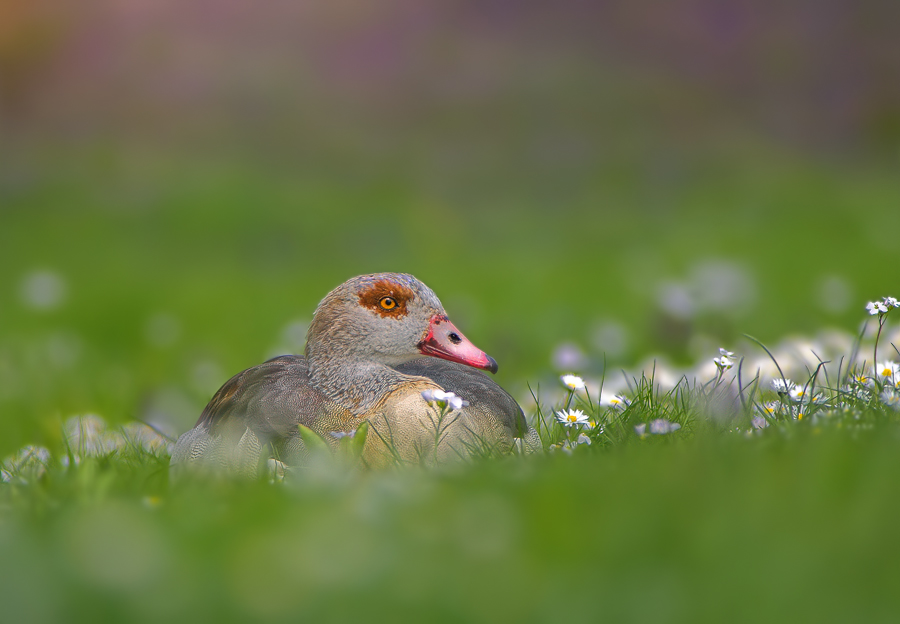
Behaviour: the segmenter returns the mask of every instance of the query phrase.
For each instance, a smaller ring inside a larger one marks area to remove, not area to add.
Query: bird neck
[[[383,363],[364,359],[348,354],[311,352],[308,348],[307,355],[311,383],[332,400],[357,416],[363,416],[375,409],[385,396],[402,386],[411,378]]]

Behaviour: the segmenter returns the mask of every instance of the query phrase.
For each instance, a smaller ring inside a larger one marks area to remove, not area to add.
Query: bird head
[[[439,300],[431,289],[411,275],[395,273],[380,273],[351,278],[330,292],[318,306],[309,329],[306,355],[311,358],[326,349],[331,357],[338,356],[374,361],[394,366],[425,355],[457,362],[492,372],[497,372],[497,362],[469,341],[450,321]]]

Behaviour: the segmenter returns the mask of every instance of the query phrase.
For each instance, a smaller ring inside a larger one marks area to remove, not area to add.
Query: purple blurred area
[[[598,136],[609,145],[660,138],[683,144],[737,131],[758,132],[806,149],[894,154],[900,135],[900,2],[847,0],[802,2],[686,0],[667,2],[422,2],[391,0],[377,3],[207,0],[80,0],[76,2],[13,0],[0,4],[0,99],[4,135],[79,141],[116,137],[215,146],[225,142],[247,147],[344,151],[414,155],[439,136],[447,159],[468,157],[453,151],[453,137],[465,136],[465,142],[522,141],[521,150],[537,150],[549,159],[597,157]],[[522,128],[536,127],[525,141]]]

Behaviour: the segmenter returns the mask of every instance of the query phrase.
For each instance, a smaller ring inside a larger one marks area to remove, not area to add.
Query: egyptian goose
[[[384,273],[354,277],[333,290],[318,305],[308,331],[305,356],[291,355],[277,357],[233,376],[215,393],[193,429],[179,437],[171,461],[173,466],[188,464],[219,467],[236,474],[255,475],[270,457],[290,466],[302,464],[308,452],[297,427],[304,424],[333,446],[345,434],[353,432],[364,422],[370,423],[361,459],[372,467],[395,461],[421,461],[425,456],[439,460],[464,453],[475,444],[508,450],[516,438],[524,437],[534,444],[537,435],[527,425],[521,409],[514,399],[479,369],[496,372],[498,363],[474,345],[450,322],[438,298],[425,284],[408,274]],[[439,436],[434,433],[440,410],[421,396],[424,390],[451,391],[469,404],[444,416]]]

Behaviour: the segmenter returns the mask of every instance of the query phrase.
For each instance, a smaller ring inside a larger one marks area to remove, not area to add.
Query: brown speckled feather
[[[332,445],[335,441],[328,431],[350,431],[363,421],[331,401],[309,383],[307,365],[304,357],[288,355],[277,357],[237,374],[224,384],[207,405],[194,428],[179,440],[172,463],[201,461],[217,466],[225,466],[230,471],[251,476],[256,474],[259,463],[271,455],[291,465],[302,463],[306,450],[299,436],[298,424],[302,424],[317,432]],[[235,453],[233,448],[240,448],[241,452]]]
[[[347,411],[328,399],[309,383],[307,362],[303,356],[286,355],[277,357],[235,375],[215,394],[199,418],[196,426],[203,426],[212,433],[216,433],[221,422],[226,419],[236,419],[252,427],[261,440],[269,441],[273,438],[294,435],[300,423],[314,430],[331,431],[352,427],[357,421]]]

